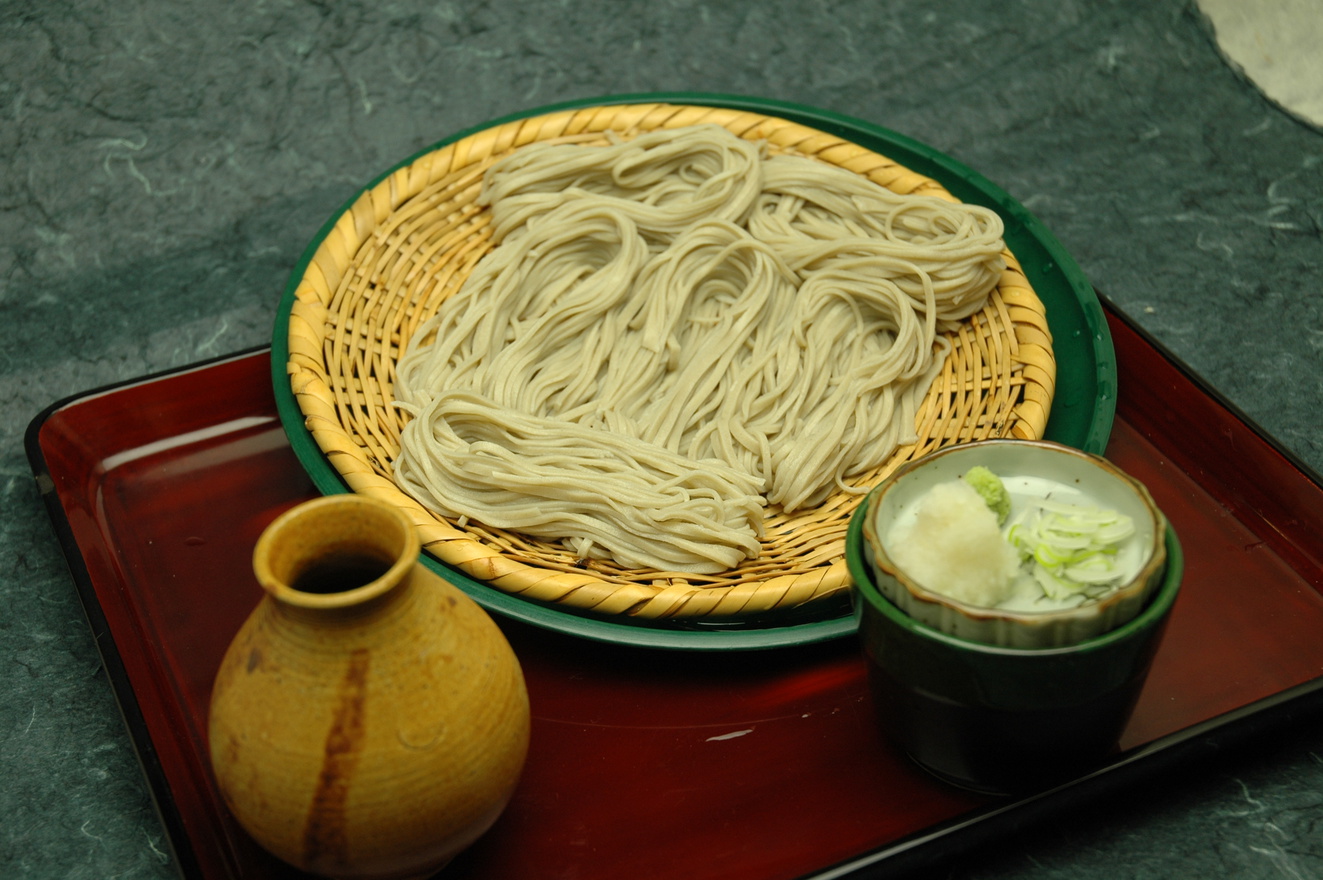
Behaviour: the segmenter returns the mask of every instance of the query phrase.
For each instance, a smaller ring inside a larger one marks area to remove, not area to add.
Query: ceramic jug
[[[347,878],[429,877],[487,830],[507,805],[526,759],[529,733],[529,705],[521,668],[502,632],[475,601],[419,563],[419,540],[411,520],[397,508],[366,496],[347,494],[314,499],[283,513],[261,535],[254,550],[253,571],[266,593],[229,646],[214,682],[209,721],[210,759],[224,801],[241,826],[266,850],[295,867],[318,875]]]

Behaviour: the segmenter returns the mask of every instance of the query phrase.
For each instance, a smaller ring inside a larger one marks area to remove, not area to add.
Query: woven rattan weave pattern
[[[897,192],[951,197],[938,183],[841,138],[772,116],[724,108],[663,104],[623,104],[568,110],[499,124],[422,155],[364,192],[325,235],[298,284],[289,320],[289,379],[311,435],[350,490],[383,498],[405,509],[417,525],[427,553],[502,591],[581,612],[646,619],[735,619],[792,609],[842,594],[851,584],[842,556],[846,526],[859,497],[838,492],[817,508],[787,515],[769,507],[761,557],[714,576],[679,575],[647,570],[627,570],[606,561],[577,559],[561,546],[474,523],[456,524],[427,511],[397,487],[390,474],[404,420],[392,403],[394,368],[402,346],[463,282],[477,261],[493,248],[487,210],[476,204],[484,170],[508,152],[535,141],[606,143],[606,130],[627,137],[640,131],[715,123],[746,139],[765,140],[772,151],[794,152],[847,168]],[[901,463],[945,445],[993,437],[1041,438],[1050,410],[1057,373],[1044,308],[1009,250],[1004,274],[985,308],[952,333],[953,348],[917,416],[918,443],[901,447],[890,461],[860,482],[874,483]]]

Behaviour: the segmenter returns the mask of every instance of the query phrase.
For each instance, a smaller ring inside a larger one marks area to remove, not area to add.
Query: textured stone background
[[[1000,5],[963,0],[774,0],[757,3],[680,0],[433,2],[49,0],[0,4],[0,506],[0,877],[170,877],[174,869],[20,445],[25,424],[51,401],[97,386],[267,342],[276,301],[304,245],[347,198],[384,168],[456,130],[527,107],[611,93],[684,89],[798,101],[863,118],[932,145],[984,173],[1044,220],[1097,286],[1311,466],[1323,470],[1323,135],[1275,107],[1223,62],[1197,9],[1185,0],[1028,0]],[[1315,723],[1157,779],[1138,793],[1040,826],[944,868],[950,878],[1323,877],[1323,734]]]

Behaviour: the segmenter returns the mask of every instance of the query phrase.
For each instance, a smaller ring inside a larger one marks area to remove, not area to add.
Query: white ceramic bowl
[[[1049,441],[987,440],[946,448],[903,466],[871,492],[863,531],[868,557],[879,591],[910,617],[941,632],[972,641],[1012,648],[1048,648],[1072,645],[1118,627],[1138,614],[1161,582],[1166,565],[1166,520],[1143,485],[1103,458]],[[987,467],[1001,478],[1012,498],[1012,519],[1031,497],[1041,497],[1050,489],[1057,500],[1068,501],[1079,494],[1092,503],[1131,517],[1137,530],[1120,555],[1126,574],[1120,586],[1100,598],[1075,607],[1043,611],[1021,611],[973,606],[925,588],[899,569],[888,554],[885,542],[893,524],[935,484],[954,480],[976,465]]]

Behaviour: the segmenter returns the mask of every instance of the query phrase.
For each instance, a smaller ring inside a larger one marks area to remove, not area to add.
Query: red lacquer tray
[[[859,652],[852,638],[768,651],[721,653],[670,652],[593,642],[502,620],[526,671],[534,718],[531,752],[516,796],[494,828],[444,872],[451,878],[789,878],[899,875],[952,854],[1065,805],[1141,779],[1213,739],[1244,737],[1323,706],[1323,492],[1318,478],[1269,440],[1108,305],[1107,312],[1119,366],[1117,419],[1107,455],[1148,485],[1180,536],[1187,558],[1184,588],[1145,690],[1115,760],[1057,789],[1013,800],[987,799],[945,786],[915,769],[879,737]],[[258,350],[54,404],[32,422],[27,449],[180,868],[188,878],[286,877],[293,873],[262,853],[230,819],[218,798],[205,758],[206,711],[212,677],[231,637],[261,595],[249,569],[252,544],[275,515],[316,493],[286,442],[271,395],[268,353]]]

